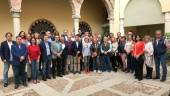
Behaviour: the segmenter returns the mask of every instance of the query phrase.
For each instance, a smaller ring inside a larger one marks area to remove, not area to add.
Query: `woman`
[[[124,48],[127,54],[127,70],[126,71],[127,73],[131,71],[132,72],[133,72],[132,59],[132,55],[131,55],[133,43],[132,36],[130,35],[129,34],[128,39],[125,45],[125,48]]]
[[[26,39],[26,33],[24,31],[20,31],[19,35],[21,38],[21,42],[24,43],[25,43]]]
[[[34,33],[34,36],[36,40],[37,44],[40,44],[41,40],[40,38],[40,34],[38,33]]]
[[[83,50],[82,48],[83,58],[85,70],[85,73],[89,73],[90,69],[89,71],[90,64],[89,64],[91,52],[90,51],[91,44],[89,39],[90,38],[86,36],[84,37]]]
[[[135,42],[133,50],[132,55],[134,59],[134,61],[133,61],[135,65],[135,78],[139,80],[140,82],[143,78],[143,71],[144,57],[143,59],[144,52],[145,44],[142,40],[142,39],[138,34],[136,37],[136,44]]]
[[[126,40],[124,36],[122,36],[120,40],[120,42],[118,46],[119,57],[120,55],[122,63],[123,64],[122,69],[122,71],[126,71],[127,67],[126,63],[125,59],[126,61],[126,52],[124,48],[125,48],[125,46]]]
[[[153,64],[153,58],[154,60],[153,56],[154,48],[153,50],[153,45],[150,39],[150,37],[151,36],[147,35],[145,37],[145,48],[144,52],[145,50],[144,54],[145,58],[145,62],[147,74],[146,75],[146,79],[151,79],[152,78]]]
[[[38,71],[39,67],[38,69],[39,65],[40,55],[41,54],[40,49],[36,42],[36,39],[35,38],[31,38],[31,42],[30,40],[31,44],[28,48],[28,56],[29,64],[31,64],[32,78],[34,84],[39,83],[38,76]]]
[[[113,69],[113,71],[117,72],[117,68],[118,66],[116,56],[117,58],[118,49],[118,45],[117,41],[115,37],[112,37],[111,40],[112,47],[111,56],[111,61]]]

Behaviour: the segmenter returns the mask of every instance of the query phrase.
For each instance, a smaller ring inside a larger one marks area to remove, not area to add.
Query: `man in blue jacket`
[[[51,47],[51,43],[47,40],[50,38],[46,35],[45,35],[42,42],[41,42],[39,46],[40,46],[41,54],[42,65],[43,77],[42,79],[45,81],[48,79],[51,79],[50,75],[49,75],[51,63],[51,58],[52,54]]]
[[[21,83],[25,86],[27,86],[26,79],[26,74],[25,69],[26,65],[27,51],[26,45],[22,44],[21,42],[21,38],[22,37],[18,36],[16,38],[16,44],[14,44],[11,46],[11,50],[13,59],[12,64],[14,75],[14,80],[15,84],[14,88],[17,89],[18,89],[20,83]]]
[[[15,45],[15,41],[12,40],[12,33],[8,32],[5,34],[6,40],[1,43],[1,58],[4,64],[3,77],[4,88],[5,87],[9,86],[8,85],[8,73],[10,66],[11,63],[12,65],[12,59],[13,59],[11,51],[11,47],[14,43]]]

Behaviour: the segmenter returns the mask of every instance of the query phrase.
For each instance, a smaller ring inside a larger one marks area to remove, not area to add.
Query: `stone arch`
[[[72,9],[72,12],[73,16],[81,17],[80,14],[81,9],[82,5],[85,0],[70,0],[70,4]],[[114,1],[112,0],[102,0],[102,1],[104,4],[107,10],[108,14],[108,18],[113,18],[114,6]]]
[[[132,0],[127,0],[125,3],[124,1],[125,5],[123,8],[122,12],[124,13],[127,8],[129,4]],[[162,1],[164,0],[157,0],[159,3],[161,7],[161,11],[162,11],[164,2]],[[124,17],[124,16],[123,15],[123,17]]]
[[[138,0],[140,1],[134,0],[130,0],[126,5],[125,9],[124,10],[124,17],[123,15],[125,22],[125,26],[134,26],[150,24],[156,24],[163,23],[163,17],[161,5],[159,1],[160,0],[140,0],[142,1]],[[145,13],[141,15],[140,12],[145,12]],[[145,4],[145,7],[142,7],[142,3],[143,5]],[[136,7],[134,10],[134,6],[137,6],[139,7]],[[149,3],[145,3],[146,2],[147,2]],[[132,23],[127,23],[130,22]],[[132,7],[133,5],[133,9]],[[137,4],[139,5],[136,5]],[[129,11],[130,10],[132,11]],[[150,19],[151,18],[153,19]],[[141,19],[143,20],[140,20]]]

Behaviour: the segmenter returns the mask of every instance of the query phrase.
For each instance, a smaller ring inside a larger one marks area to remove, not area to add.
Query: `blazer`
[[[22,56],[26,57],[25,58],[24,62],[26,62],[27,56],[27,48],[25,44],[20,44],[20,49],[18,44],[13,44],[11,47],[11,51],[13,58],[12,64],[15,65],[19,65],[20,63],[20,57]]]
[[[7,60],[5,61],[10,62],[10,49],[8,45],[7,41],[5,41],[1,43],[1,57],[2,61]],[[11,42],[14,44],[16,44],[16,42],[14,41]]]
[[[46,46],[44,41],[43,41],[38,45],[40,46],[41,54],[41,59],[44,63],[47,59],[47,55]],[[48,42],[49,47],[51,55],[50,53],[50,57],[52,54],[51,48],[51,44],[52,43]]]
[[[82,55],[82,42],[79,42],[77,47],[76,41],[75,40],[72,44],[73,54],[73,56],[76,56],[77,52],[80,51],[80,54],[78,54],[79,56]]]

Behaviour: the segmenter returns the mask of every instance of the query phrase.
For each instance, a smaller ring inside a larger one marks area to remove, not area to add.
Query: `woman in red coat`
[[[136,37],[136,44],[135,42],[133,50],[132,55],[134,59],[135,67],[135,78],[139,80],[140,82],[143,78],[143,71],[144,57],[144,52],[145,44],[142,40],[142,39],[138,34]]]
[[[39,65],[40,55],[41,54],[40,49],[36,42],[36,39],[35,38],[31,38],[30,44],[31,42],[31,44],[28,48],[28,56],[29,64],[31,64],[32,79],[34,84],[39,83],[38,77],[38,73],[39,67],[38,69]]]

